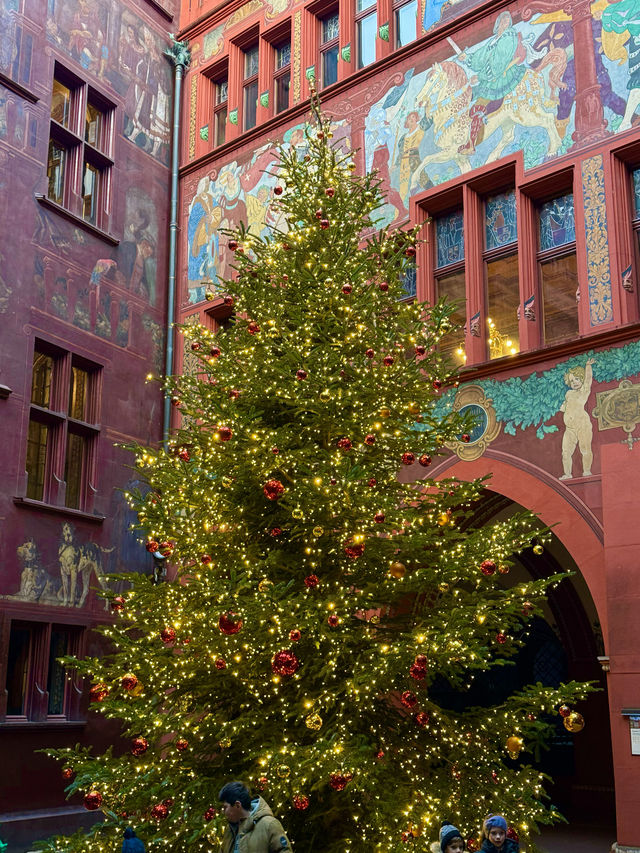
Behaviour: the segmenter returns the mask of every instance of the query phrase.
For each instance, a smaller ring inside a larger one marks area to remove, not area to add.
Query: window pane
[[[576,254],[572,254],[552,259],[541,264],[541,271],[544,335],[544,343],[551,344],[575,338],[579,334],[578,313],[578,306],[576,296],[578,285]]]
[[[405,292],[405,297],[410,298],[415,298],[417,291],[417,271],[416,266],[412,264],[404,271],[401,277],[401,281]]]
[[[288,108],[289,104],[290,73],[287,72],[276,79],[276,113],[279,113]]]
[[[290,64],[291,58],[291,42],[286,42],[276,48],[276,71]]]
[[[640,169],[638,169],[633,172],[634,204],[635,214],[636,218],[640,217]]]
[[[519,352],[519,342],[517,313],[519,298],[518,256],[515,254],[487,263],[487,277],[489,357],[492,359]]]
[[[65,669],[56,659],[69,653],[69,635],[68,631],[53,628],[51,632],[51,637],[49,655],[47,689],[49,696],[47,714],[52,715],[60,715],[64,713],[65,682]]]
[[[52,91],[51,114],[52,119],[65,127],[69,127],[71,112],[71,90],[58,80],[54,79]]]
[[[76,434],[69,432],[67,436],[67,443],[65,465],[66,497],[65,506],[78,509],[80,505],[82,485],[82,477],[84,465],[86,443],[86,439]]]
[[[322,54],[322,84],[324,88],[336,82],[337,82],[338,72],[338,45],[325,51]]]
[[[51,383],[53,368],[53,359],[51,356],[35,351],[32,373],[31,403],[48,409],[50,405]]]
[[[98,205],[98,190],[99,170],[90,163],[85,162],[84,166],[83,187],[83,218],[87,221],[95,224],[96,220]]]
[[[485,220],[486,246],[488,250],[509,244],[517,240],[516,204],[515,191],[511,190],[487,198],[485,204]]]
[[[541,251],[564,245],[575,240],[574,201],[571,193],[544,203],[539,210],[540,246]]]
[[[442,276],[436,279],[436,298],[439,300],[445,297],[448,302],[456,304],[456,308],[450,316],[450,322],[455,328],[441,339],[439,345],[441,352],[449,355],[457,365],[465,361],[464,342],[464,326],[466,322],[466,293],[464,272],[460,271],[446,276]]]
[[[26,702],[31,632],[29,628],[12,627],[10,634],[6,684],[7,696],[7,715],[24,715],[26,711]]]
[[[396,47],[401,47],[411,42],[416,39],[417,0],[411,0],[411,2],[407,3],[396,10],[396,17],[395,21],[396,25],[395,31],[396,39]]]
[[[375,61],[376,55],[377,19],[377,13],[375,12],[357,22],[358,52],[358,67],[362,68]]]
[[[228,80],[216,82],[216,104],[226,103],[228,99]]]
[[[48,184],[48,188],[47,192],[48,198],[59,204],[63,204],[64,200],[64,177],[66,150],[51,139],[49,143],[47,168]]]
[[[356,0],[356,11],[361,12],[372,7],[376,5],[377,0]]]
[[[225,139],[227,115],[227,108],[225,107],[215,112],[215,132],[214,145],[218,146],[224,143]]]
[[[103,114],[89,102],[86,109],[85,128],[85,141],[95,147],[100,147],[101,143],[101,133]]]
[[[338,13],[335,13],[322,20],[322,44],[339,37],[339,18]]]
[[[256,123],[258,88],[258,82],[255,81],[244,88],[244,131],[253,128],[256,124]]]
[[[443,267],[464,259],[464,245],[463,214],[461,210],[444,216],[438,217],[435,222],[437,253],[437,267]]]
[[[258,46],[251,48],[245,52],[245,68],[244,79],[247,79],[257,74],[258,72],[259,53]]]
[[[87,414],[87,400],[89,376],[88,372],[72,365],[70,381],[68,413],[70,417],[85,421],[88,419]]]
[[[46,459],[48,436],[48,427],[30,419],[28,432],[26,462],[27,482],[27,497],[34,500],[43,500],[46,468]]]

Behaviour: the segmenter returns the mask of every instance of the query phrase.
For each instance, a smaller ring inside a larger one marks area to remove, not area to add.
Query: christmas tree
[[[128,592],[111,598],[118,619],[102,629],[111,652],[73,664],[91,680],[92,709],[122,721],[124,745],[97,757],[88,750],[57,750],[70,793],[81,792],[87,809],[102,810],[106,818],[89,833],[44,842],[43,849],[96,853],[116,850],[124,828],[132,823],[150,851],[217,851],[225,822],[216,799],[223,784],[237,778],[265,797],[302,853],[400,851],[420,836],[420,850],[437,837],[441,820],[452,820],[478,849],[478,828],[488,812],[505,812],[524,843],[539,824],[557,819],[543,797],[544,776],[530,763],[560,714],[578,731],[583,719],[570,706],[587,694],[588,685],[528,686],[490,706],[453,710],[446,696],[461,696],[485,670],[509,664],[526,636],[526,625],[558,576],[510,585],[506,576],[516,554],[546,540],[535,519],[523,514],[482,527],[473,522],[484,484],[426,479],[431,462],[451,441],[468,440],[469,425],[437,406],[450,374],[437,343],[449,329],[449,306],[406,302],[403,279],[415,260],[418,231],[375,230],[376,212],[384,202],[377,175],[356,176],[351,155],[331,142],[331,125],[315,103],[304,150],[282,148],[272,199],[288,225],[263,240],[242,228],[227,235],[236,275],[223,284],[224,301],[236,314],[226,332],[190,325],[182,329],[193,370],[165,381],[182,423],[164,448],[136,448],[136,465],[149,483],[148,492],[130,495],[151,550],[175,569],[162,584],[132,573]],[[408,465],[416,474],[413,483],[401,483],[397,473]]]

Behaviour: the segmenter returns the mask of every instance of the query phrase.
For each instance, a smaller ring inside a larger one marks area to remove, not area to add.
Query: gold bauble
[[[278,777],[283,779],[287,778],[290,774],[291,770],[288,765],[283,764],[277,767],[277,773]]]
[[[273,582],[266,578],[264,578],[259,582],[258,587],[259,591],[263,593],[267,592],[273,584]]]
[[[450,515],[446,512],[442,512],[444,513],[440,513],[438,517],[437,522],[439,526],[444,526],[448,524],[450,520]]]
[[[519,754],[522,750],[524,746],[523,740],[519,736],[513,735],[507,738],[506,745],[507,750],[511,758],[517,758]]]
[[[294,519],[300,520],[304,518],[304,513],[302,509],[298,507],[297,507],[293,509],[291,514]]]
[[[319,395],[320,399],[324,401],[327,401],[331,399],[331,395],[329,390],[324,389]]]
[[[213,292],[209,291],[207,291],[205,295],[207,301],[212,301],[215,299],[215,295]]]
[[[318,731],[322,727],[323,721],[319,714],[313,713],[306,717],[305,722],[306,727],[314,731]]]
[[[407,408],[410,413],[415,415],[420,413],[420,407],[416,402],[412,402],[408,404]]]
[[[379,616],[374,614],[370,617],[369,621],[370,623],[375,625],[379,624],[380,620]]]
[[[386,407],[384,407],[380,409],[380,415],[382,418],[386,418],[390,417],[391,413],[390,409]]]
[[[406,567],[402,562],[395,561],[390,564],[389,570],[389,574],[396,579],[400,579],[404,577],[406,573]]]
[[[224,488],[230,488],[233,482],[234,481],[230,478],[226,476],[224,476],[221,481]]]
[[[443,593],[444,593],[448,592],[450,588],[449,584],[445,582],[441,582],[438,586],[439,591]]]
[[[533,553],[537,555],[541,555],[544,553],[544,549],[542,545],[538,544],[533,547]]]
[[[574,711],[563,719],[563,723],[566,729],[570,732],[576,733],[582,731],[585,725],[584,717],[579,713]]]
[[[314,536],[318,538],[319,537],[321,537],[324,533],[324,529],[320,526],[319,525],[314,527],[312,531]]]
[[[219,744],[220,748],[224,750],[229,748],[231,746],[232,742],[230,738],[227,737],[220,739]]]

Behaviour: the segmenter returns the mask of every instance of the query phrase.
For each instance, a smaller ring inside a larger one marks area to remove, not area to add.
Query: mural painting
[[[86,70],[107,82],[125,100],[123,135],[147,153],[166,165],[169,161],[170,134],[169,117],[172,86],[170,67],[163,54],[167,43],[156,34],[136,15],[112,2],[91,2],[87,0],[48,0],[47,38],[79,63]]]
[[[277,182],[276,162],[277,153],[273,143],[267,143],[254,151],[247,162],[233,161],[224,165],[214,179],[206,175],[200,179],[188,209],[187,235],[188,243],[188,302],[194,304],[204,300],[208,290],[214,289],[219,280],[232,274],[218,229],[232,227],[243,221],[253,234],[262,237],[286,226],[273,202],[273,189]],[[302,158],[306,150],[304,125],[296,125],[284,134],[283,141],[285,147],[294,148]],[[335,143],[345,151],[350,150],[350,126],[343,120],[332,125]]]
[[[624,435],[621,441],[632,447],[635,440],[632,434],[640,422],[640,385],[631,383],[628,377],[640,374],[640,342],[633,342],[621,347],[572,357],[545,371],[524,377],[511,377],[505,380],[483,380],[447,392],[436,406],[441,413],[453,410],[472,414],[477,424],[468,443],[454,443],[449,446],[460,458],[470,460],[480,457],[501,432],[514,438],[519,430],[525,432],[535,428],[536,439],[543,440],[558,432],[556,461],[549,472],[561,480],[572,480],[591,476],[594,472],[593,429],[595,420],[599,431],[621,429]],[[618,388],[596,390],[593,386],[619,381]],[[596,403],[593,407],[594,390]]]

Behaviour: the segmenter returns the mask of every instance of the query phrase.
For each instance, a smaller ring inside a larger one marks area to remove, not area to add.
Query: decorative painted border
[[[193,74],[191,80],[190,105],[189,132],[189,158],[191,159],[195,158],[196,140],[197,101],[198,78],[199,74]]]
[[[603,156],[598,154],[582,162],[583,199],[585,226],[590,325],[594,326],[613,321],[612,292],[610,262],[607,233],[608,232],[605,199]]]

